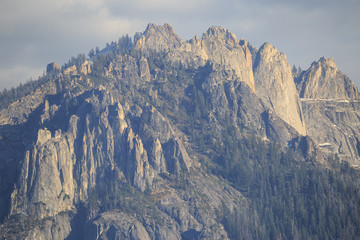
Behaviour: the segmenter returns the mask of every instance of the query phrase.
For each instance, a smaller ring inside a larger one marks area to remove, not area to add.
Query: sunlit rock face
[[[291,70],[285,55],[279,51],[269,43],[265,43],[259,50],[254,64],[255,86],[257,96],[271,109],[286,122],[297,130],[301,135],[306,135],[306,130],[300,101],[292,75]]]
[[[328,153],[337,154],[342,160],[346,160],[354,166],[359,166],[360,152],[360,138],[359,123],[360,111],[359,94],[355,85],[346,75],[338,70],[333,58],[326,58],[322,57],[319,61],[315,62],[295,80],[302,103],[307,132],[322,150]]]

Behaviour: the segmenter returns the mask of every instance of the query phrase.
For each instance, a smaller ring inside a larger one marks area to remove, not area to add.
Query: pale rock
[[[203,66],[209,61],[221,66],[229,71],[234,71],[237,78],[249,85],[252,90],[255,91],[255,87],[251,52],[246,44],[241,45],[234,34],[224,28],[213,26],[203,35],[201,39],[194,38],[188,42],[183,43],[180,47],[167,56],[172,62],[179,62],[183,65],[187,66],[192,65],[196,67]]]
[[[73,137],[70,133],[57,139],[51,139],[51,133],[47,130],[41,130],[42,139],[41,144],[37,144],[32,150],[27,152],[19,180],[20,180],[18,190],[14,191],[12,198],[12,214],[22,212],[26,212],[31,216],[37,219],[41,219],[54,216],[63,211],[68,211],[72,209],[74,196],[73,167],[75,162],[74,155]]]
[[[305,123],[303,119],[302,106],[296,90],[295,84],[292,75],[291,69],[284,54],[279,51],[269,43],[265,43],[259,50],[255,62],[254,69],[255,79],[256,95],[271,109],[281,118],[286,122],[293,127],[302,135],[306,135]]]
[[[360,136],[359,125],[360,113],[359,94],[355,85],[347,76],[338,70],[333,58],[326,58],[322,57],[319,61],[313,63],[308,70],[304,71],[296,80],[297,86],[302,102],[302,106],[308,135],[312,138],[317,146],[326,154],[337,154],[341,160],[349,162],[353,166],[359,167],[360,155]]]
[[[79,72],[77,72],[77,67],[75,65],[71,65],[73,66],[70,66],[63,70],[63,74],[66,75],[75,75]]]
[[[114,112],[114,116],[115,116],[117,121],[114,121],[114,128],[113,126],[114,131],[118,131],[121,134],[123,134],[125,130],[128,126],[128,124],[126,123],[124,111],[122,105],[119,103],[117,103]]]
[[[71,231],[71,225],[70,223],[71,219],[69,215],[67,214],[60,214],[50,219],[43,220],[41,226],[37,226],[33,229],[29,231],[28,235],[25,238],[25,240],[34,240],[34,239],[38,240],[59,239],[66,239]]]
[[[146,151],[143,146],[141,139],[137,136],[131,136],[132,138],[128,139],[132,142],[130,144],[129,154],[129,158],[127,163],[128,169],[128,173],[132,179],[131,180],[135,186],[139,188],[141,191],[145,191],[146,188],[151,186],[155,174],[148,161]]]
[[[78,124],[79,120],[80,120],[78,116],[74,115],[72,115],[69,120],[69,130],[72,134],[75,140],[77,137],[77,132]]]
[[[166,165],[167,171],[174,173],[183,170],[188,171],[191,166],[191,160],[183,144],[181,139],[182,137],[178,131],[178,130],[173,128],[167,119],[164,118],[160,112],[151,106],[151,107],[145,109],[141,117],[144,123],[140,131],[140,135],[145,139],[157,139],[161,144],[162,153],[164,154],[166,161]],[[156,160],[156,162],[160,162],[160,166],[156,166],[162,169],[165,165],[161,158]],[[158,151],[160,151],[160,147],[158,147]],[[155,155],[151,157],[154,159]]]
[[[48,111],[49,109],[49,104],[48,100],[45,100],[44,103],[44,111]]]
[[[48,81],[42,86],[38,88],[32,93],[25,96],[19,100],[13,103],[6,109],[2,109],[0,112],[0,124],[3,125],[8,124],[10,125],[21,124],[28,120],[27,119],[40,105],[44,103],[46,95],[51,95],[56,94],[57,90],[56,85],[53,81]]]
[[[39,129],[38,131],[37,144],[41,144],[40,145],[45,143],[46,142],[51,139],[51,132],[49,130],[45,129]]]
[[[65,110],[64,102],[58,99],[56,83],[48,83],[0,113],[1,123],[15,129],[30,120],[40,124],[41,115],[49,114],[39,127],[38,134],[28,142],[24,142],[24,154],[19,161],[19,177],[11,196],[10,216],[21,214],[41,221],[44,227],[36,227],[28,233],[27,239],[76,239],[76,231],[86,239],[185,239],[189,237],[208,239],[229,239],[218,213],[222,211],[224,205],[231,211],[247,216],[253,213],[248,199],[222,179],[204,171],[197,159],[211,157],[211,148],[199,154],[185,134],[181,132],[181,119],[172,119],[170,114],[147,103],[148,96],[141,91],[150,89],[151,82],[146,82],[150,72],[147,54],[155,52],[163,54],[167,64],[182,64],[199,75],[199,79],[185,79],[177,86],[169,84],[165,87],[174,86],[174,99],[178,102],[192,98],[186,88],[191,84],[198,84],[196,91],[203,93],[208,105],[203,117],[210,121],[203,129],[213,131],[220,136],[227,126],[233,126],[234,131],[245,135],[256,134],[266,141],[270,140],[285,146],[295,137],[294,149],[301,148],[301,142],[292,120],[301,117],[301,112],[284,110],[280,107],[275,90],[285,95],[285,100],[292,110],[298,101],[290,97],[293,87],[288,82],[288,70],[285,57],[275,51],[265,54],[264,47],[258,51],[243,39],[238,41],[235,35],[224,29],[213,26],[200,40],[195,38],[184,44],[168,25],[161,26],[149,25],[147,30],[135,40],[135,53],[139,50],[137,58],[126,55],[118,55],[104,67],[103,73],[108,81],[97,89],[70,93],[69,97],[76,97],[78,104],[70,114],[63,117],[69,121],[60,124],[56,117]],[[112,175],[116,176],[117,183],[132,190],[133,195],[125,195],[125,205],[130,202],[135,205],[141,197],[150,197],[142,202],[148,205],[135,212],[131,209],[102,212],[93,208],[86,213],[81,212],[81,207],[89,205],[91,194],[100,182],[108,180]],[[255,88],[252,70],[255,54],[259,55],[259,64],[254,66],[256,76],[267,76],[265,85],[271,83],[277,87],[270,95],[271,103],[276,102],[274,106],[269,107],[270,100],[259,100],[254,91],[261,96],[264,90]],[[335,123],[355,121],[356,115],[340,110],[331,113],[329,119]],[[149,77],[159,80],[166,71],[150,69],[156,73]],[[157,93],[159,100],[164,101],[164,93],[160,89]],[[208,139],[214,143],[224,144],[224,140],[220,139]],[[268,72],[275,72],[276,80],[269,77]],[[83,86],[71,82],[73,89]],[[244,218],[244,226],[250,223],[248,218]],[[129,90],[129,96],[124,95],[122,90]],[[343,127],[342,131],[347,134],[350,130]],[[283,119],[285,113],[289,115],[289,120]],[[284,71],[285,77],[279,74],[279,70]],[[19,136],[20,141],[29,136]],[[349,140],[342,136],[339,141]],[[256,215],[251,217],[257,224]],[[358,106],[354,105],[353,111],[357,111]],[[71,75],[70,69],[64,71]],[[64,79],[70,77],[63,73]],[[359,128],[354,124],[351,129]],[[122,85],[130,89],[121,89]]]
[[[91,74],[92,68],[91,70],[92,66],[92,63],[86,60],[85,62],[81,64],[80,68],[80,72],[84,74],[85,75]]]
[[[153,52],[167,52],[179,46],[182,42],[179,36],[175,33],[173,29],[169,24],[165,23],[162,27],[154,24],[149,24],[144,32],[145,33],[135,35],[134,40],[135,44],[134,49],[135,51],[139,51],[146,55],[150,54]]]
[[[140,74],[140,78],[145,81],[147,82],[150,81],[151,77],[149,67],[148,62],[146,58],[142,57],[139,62]]]
[[[313,63],[309,69],[299,76],[299,77],[296,81],[298,91],[301,98],[311,99],[346,100],[360,100],[360,97],[357,89],[353,82],[349,79],[346,75],[339,71],[333,58],[327,58],[323,57],[318,61]]]
[[[171,216],[179,223],[180,227],[179,231],[183,232],[187,231],[189,229],[195,229],[200,232],[201,228],[200,229],[201,224],[190,214],[190,211],[189,206],[187,206],[185,201],[184,201],[174,194],[171,195],[166,197],[159,200],[159,204],[160,210],[166,213],[170,216]]]
[[[149,233],[142,223],[132,216],[121,212],[116,211],[112,211],[103,213],[98,219],[93,220],[91,224],[88,225],[84,236],[88,239],[106,239],[110,237],[112,239],[125,239],[144,240],[148,240],[152,239],[149,235]],[[173,229],[170,229],[165,226],[159,226],[157,236],[167,236],[166,240],[167,239],[175,239],[173,240],[181,239],[179,234]]]
[[[41,116],[41,123],[43,124],[46,120],[50,119],[49,104],[48,100],[45,99],[44,103],[43,114]]]
[[[152,142],[150,156],[149,161],[150,163],[153,167],[156,172],[165,172],[167,171],[166,166],[166,162],[162,148],[162,146],[160,141],[157,137],[156,140]]]
[[[303,99],[302,103],[305,120],[308,134],[322,151],[329,155],[333,154],[337,154],[342,161],[346,161],[355,167],[359,167],[360,157],[360,126],[359,122],[360,116],[360,103],[356,101],[330,100],[325,100]]]
[[[112,79],[117,82],[119,78],[123,81],[128,81],[137,86],[144,83],[144,80],[139,76],[139,72],[140,68],[139,63],[134,57],[127,55],[123,55],[125,56],[120,55],[115,58],[111,61],[109,63],[105,68],[104,71],[104,75],[108,78]],[[144,68],[143,71],[147,71]]]

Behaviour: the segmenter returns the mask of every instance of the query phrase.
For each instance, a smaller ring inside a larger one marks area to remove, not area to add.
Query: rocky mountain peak
[[[144,35],[150,35],[156,32],[161,32],[170,35],[176,35],[174,30],[173,30],[172,26],[167,23],[164,23],[164,25],[157,25],[153,23],[149,23],[147,26],[147,27],[144,32]]]
[[[159,25],[149,24],[144,32],[135,35],[134,43],[126,36],[89,59],[77,58],[60,68],[56,63],[50,63],[44,76],[11,92],[26,92],[23,96],[3,93],[0,97],[8,97],[10,104],[0,110],[0,236],[5,239],[244,239],[282,238],[287,239],[338,238],[355,239],[359,234],[360,219],[359,194],[359,173],[349,167],[360,168],[360,103],[357,90],[349,79],[339,71],[333,58],[322,58],[316,62],[295,81],[285,55],[269,43],[263,44],[259,50],[243,38],[239,39],[227,29],[216,26],[210,27],[202,37],[183,42],[169,24]],[[303,94],[314,99],[300,99],[295,83]],[[315,225],[322,231],[317,235],[310,227]],[[339,224],[326,223],[347,222],[346,230]],[[353,210],[355,217],[345,215]],[[335,201],[328,201],[329,197],[336,196]],[[343,165],[344,160],[352,166]]]
[[[255,92],[255,88],[252,62],[252,54],[248,47],[244,45],[240,45],[239,41],[235,35],[235,34],[224,28],[216,26],[212,26],[203,35],[200,39],[194,38],[188,41],[184,42],[176,49],[167,56],[169,60],[177,64],[180,62],[182,66],[190,66],[196,68],[202,66],[209,62],[221,66],[229,72],[233,72],[235,78],[249,85],[253,92]]]
[[[177,47],[181,45],[182,41],[180,37],[178,36],[170,25],[166,23],[162,26],[149,23],[146,29],[143,33],[136,33],[134,39],[135,45],[134,49],[141,51],[146,54],[150,52],[166,52]]]
[[[219,26],[211,26],[204,35],[212,35],[216,37],[229,33],[229,32],[226,28]]]
[[[217,26],[212,26],[207,30],[206,34],[204,34],[203,38],[206,39],[212,39],[226,43],[227,47],[230,48],[238,47],[239,46],[239,42],[236,37],[236,35],[225,28]]]
[[[321,149],[325,152],[336,154],[343,160],[347,161],[354,166],[358,166],[359,156],[360,151],[359,144],[360,135],[359,130],[359,94],[355,85],[348,77],[337,68],[334,58],[328,58],[322,57],[317,61],[312,63],[309,69],[303,72],[295,81],[301,99],[308,134]]]
[[[48,73],[59,72],[61,70],[59,66],[56,62],[51,62],[53,63],[49,63],[47,66],[47,68],[46,72]]]
[[[343,73],[338,69],[336,64],[333,58],[328,58],[322,57],[316,62],[312,63],[311,67],[301,75],[295,80],[299,94],[301,98],[337,100],[355,100],[359,99],[359,94],[356,87],[352,81]]]
[[[279,51],[272,45],[268,42],[265,42],[260,48],[258,52],[259,52],[259,58],[258,56],[256,63],[255,61],[255,65],[259,63],[257,62],[261,60],[268,63],[273,62],[278,60],[282,62],[286,61],[287,64],[287,62],[286,55],[283,53]]]
[[[306,134],[305,125],[302,114],[302,108],[296,89],[289,64],[288,63],[285,55],[269,43],[264,43],[258,51],[254,65],[254,70],[256,93],[270,109],[273,109],[283,120],[296,129],[299,133],[304,135]]]
[[[333,57],[328,58],[324,57],[321,57],[318,62],[315,62],[315,64],[318,64],[324,67],[330,67],[334,69],[334,70],[338,70],[337,66],[336,65],[335,61]]]

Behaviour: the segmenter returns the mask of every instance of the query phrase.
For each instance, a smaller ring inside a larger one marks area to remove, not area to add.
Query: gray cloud
[[[357,25],[360,21],[360,4],[352,0],[339,1],[329,0],[296,1],[282,0],[269,1],[261,0],[254,1],[246,0],[239,1],[233,0],[195,0],[191,1],[179,0],[134,0],[130,1],[120,0],[64,0],[60,1],[38,0],[29,1],[25,0],[12,1],[8,0],[2,0],[0,6],[0,89],[16,85],[21,81],[25,81],[31,76],[35,79],[45,68],[47,63],[55,61],[62,65],[70,58],[80,53],[87,53],[92,48],[105,46],[106,42],[116,40],[124,34],[132,35],[136,32],[143,31],[149,21],[157,24],[170,23],[178,34],[184,39],[189,39],[195,35],[201,35],[210,25],[219,25],[227,28],[236,34],[239,38],[244,37],[254,45],[258,47],[264,42],[268,41],[286,54],[290,64],[300,65],[304,69],[321,56],[334,57],[340,69],[347,74],[360,86],[360,71],[357,66],[360,53],[360,29]]]

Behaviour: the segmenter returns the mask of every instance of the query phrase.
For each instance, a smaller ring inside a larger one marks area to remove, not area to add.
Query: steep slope
[[[354,166],[359,166],[360,155],[360,133],[359,129],[360,109],[359,94],[355,86],[347,76],[338,70],[333,58],[322,58],[318,61],[313,63],[309,69],[302,73],[296,81],[298,90],[301,98],[306,125],[308,133],[314,140],[325,152],[338,154],[341,159],[349,162]]]
[[[254,68],[256,93],[264,102],[268,107],[274,111],[286,122],[297,130],[301,135],[306,135],[306,130],[301,105],[293,79],[290,67],[284,54],[280,52],[269,43],[265,43],[259,50],[255,59]]]
[[[343,100],[356,101],[360,99],[357,89],[354,84],[346,75],[339,71],[333,58],[327,58],[323,57],[318,61],[313,63],[308,70],[303,73],[299,77],[296,81],[297,88],[301,98],[318,99],[339,100]]]
[[[222,27],[212,27],[199,39],[183,42],[168,24],[161,26],[150,24],[144,32],[136,35],[133,44],[127,36],[110,45],[89,59],[76,58],[61,68],[54,63],[49,64],[42,86],[0,112],[0,203],[1,215],[0,235],[6,238],[37,239],[262,239],[270,238],[301,239],[325,238],[329,235],[348,239],[360,234],[357,227],[360,223],[359,188],[356,171],[330,157],[326,169],[321,165],[325,160],[322,153],[309,137],[301,136],[303,130],[302,112],[285,56],[267,43],[258,50],[242,39],[238,41],[234,35]],[[281,105],[281,94],[287,105]],[[353,214],[350,219],[346,215],[350,210]],[[323,230],[318,233],[312,226]]]
[[[156,52],[166,52],[171,50],[179,46],[182,42],[179,36],[175,33],[173,29],[169,24],[165,24],[162,26],[158,26],[154,24],[148,24],[146,30],[142,33],[137,33],[134,38],[135,45],[133,50],[139,51],[143,54],[150,54]]]
[[[207,30],[200,39],[194,38],[189,41],[183,43],[179,48],[175,49],[173,53],[169,54],[170,61],[187,66],[191,65],[204,66],[208,60],[209,61],[216,64],[229,71],[234,71],[234,74],[242,81],[248,84],[251,89],[255,91],[254,77],[252,70],[252,55],[245,41],[240,42],[235,35],[224,28],[216,26],[213,26]]]
[[[45,232],[37,226],[28,233],[30,238],[46,239],[58,236],[63,238],[75,230],[71,228],[71,216],[82,214],[81,218],[89,218],[89,231],[76,233],[79,236],[94,238],[100,237],[105,234],[123,234],[127,228],[120,228],[119,233],[109,233],[126,223],[120,221],[125,215],[128,219],[128,225],[134,230],[128,237],[137,237],[141,239],[154,238],[155,235],[164,238],[181,239],[181,234],[191,230],[213,238],[227,238],[223,229],[209,229],[217,220],[215,209],[221,209],[223,203],[232,208],[240,208],[240,203],[246,204],[241,195],[233,189],[223,193],[222,185],[218,180],[202,174],[195,169],[189,172],[193,161],[188,154],[183,143],[185,137],[173,126],[152,106],[140,108],[136,105],[131,106],[124,103],[124,108],[107,90],[90,90],[69,101],[70,107],[67,114],[64,105],[55,97],[45,101],[39,108],[39,114],[35,114],[33,121],[41,123],[31,148],[26,151],[24,160],[21,164],[21,171],[16,187],[11,196],[10,216],[21,216],[39,221],[52,218],[52,225],[66,225],[60,232]],[[86,214],[76,211],[81,204],[92,205]],[[97,216],[100,207],[97,201],[101,201],[102,217],[96,220],[91,220],[91,216]],[[124,209],[118,213],[103,211],[112,208]],[[152,192],[150,200],[141,192]],[[197,208],[204,205],[208,206],[206,212]],[[142,216],[137,218],[131,217],[134,211]],[[101,198],[102,193],[107,197],[111,195],[114,199]],[[65,116],[67,121],[59,120],[60,115]],[[115,191],[111,188],[113,183],[118,186]],[[129,206],[126,205],[129,200],[135,202]],[[129,191],[138,192],[137,195],[131,195]],[[168,226],[160,227],[164,220]],[[198,199],[193,204],[189,199]],[[154,214],[158,216],[159,220],[153,219]],[[92,201],[96,193],[98,200]],[[194,206],[196,210],[196,216],[192,210]],[[203,195],[199,199],[200,189]],[[127,212],[129,207],[133,212]],[[109,185],[105,186],[106,181]]]
[[[192,81],[192,85],[185,81],[173,84],[167,69],[157,68],[158,59],[144,57],[152,46],[150,39],[160,34],[159,42],[165,42],[169,39],[161,30],[152,32],[150,25],[144,33],[147,47],[138,50],[135,44],[134,51],[143,55],[140,59],[127,55],[119,55],[115,58],[103,60],[105,50],[91,63],[85,62],[78,66],[70,66],[61,70],[50,63],[48,70],[49,82],[34,94],[21,100],[2,112],[3,123],[21,129],[30,129],[23,132],[23,138],[27,141],[19,143],[25,150],[16,160],[20,166],[15,187],[12,191],[9,211],[10,221],[19,217],[23,223],[34,220],[32,227],[19,233],[31,238],[43,239],[56,238],[102,238],[106,236],[124,236],[128,228],[134,229],[125,238],[142,238],[179,239],[185,236],[200,236],[213,239],[227,239],[227,234],[221,223],[221,217],[218,213],[222,211],[224,205],[232,211],[246,212],[248,203],[241,193],[232,188],[226,183],[196,167],[201,165],[197,160],[199,153],[188,154],[186,137],[149,102],[167,112],[172,102],[180,102],[186,98],[185,94],[195,83],[192,77],[196,76],[197,81],[206,81],[207,77],[202,75],[203,69],[192,69],[193,73],[187,81]],[[161,44],[154,50],[165,53],[169,50]],[[161,88],[154,89],[155,84],[162,84]],[[124,216],[128,219],[127,223],[120,221]],[[41,227],[41,223],[50,228],[46,230]],[[150,100],[147,90],[153,91]],[[188,109],[182,108],[186,117]],[[172,114],[176,114],[176,109],[171,109]],[[30,104],[31,109],[21,103]],[[175,94],[180,89],[182,94]],[[183,70],[176,73],[183,74]],[[8,143],[2,142],[4,147]]]

